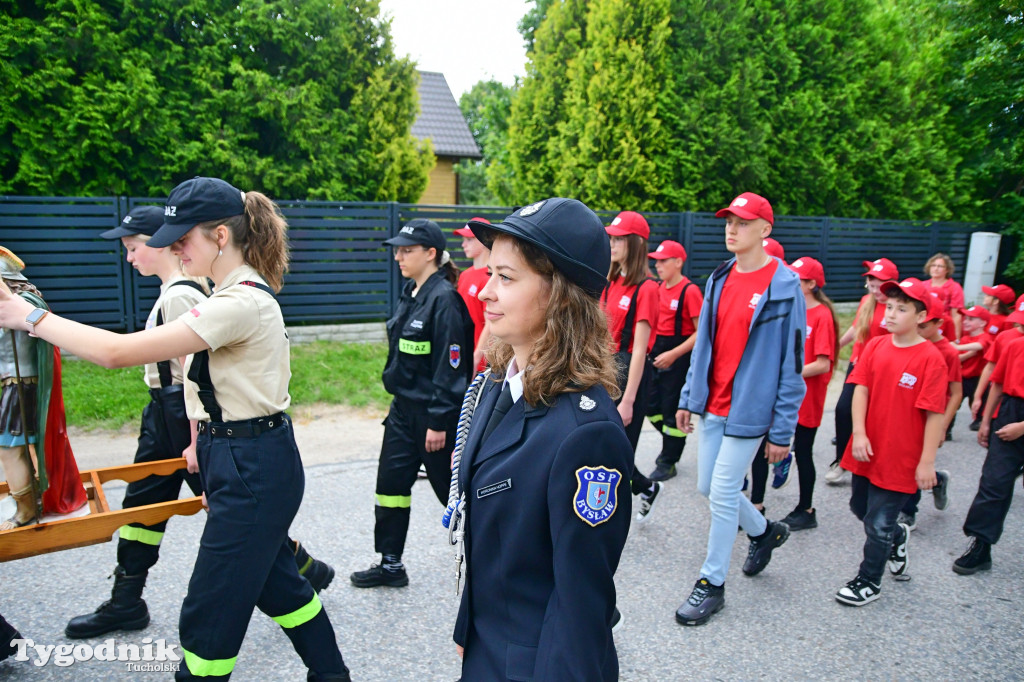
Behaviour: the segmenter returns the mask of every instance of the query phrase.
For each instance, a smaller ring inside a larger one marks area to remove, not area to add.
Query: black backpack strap
[[[674,332],[675,336],[682,336],[683,313],[685,297],[687,290],[690,286],[694,286],[693,282],[691,281],[684,286],[680,294],[678,301],[675,319],[675,323]]]
[[[632,296],[623,326],[622,332],[620,336],[619,352],[626,352],[631,344],[633,337],[639,291],[646,282],[651,281],[651,278],[644,278],[636,287]]]
[[[166,360],[157,362],[157,366],[161,387],[165,388],[173,384],[169,361]],[[194,289],[205,295],[207,294],[199,283],[189,280],[178,280],[170,284],[168,288],[176,286],[186,286]],[[163,325],[164,320],[161,309],[158,309],[156,322],[156,326]]]
[[[195,383],[198,389],[198,396],[205,410],[210,417],[211,422],[223,422],[223,414],[214,394],[214,389],[209,369],[209,349],[194,353],[188,376],[189,380]],[[276,300],[276,296],[271,288],[265,284],[249,280],[238,282],[239,284],[256,288],[268,293]]]

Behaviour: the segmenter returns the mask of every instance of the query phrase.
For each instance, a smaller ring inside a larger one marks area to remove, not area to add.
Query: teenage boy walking
[[[864,348],[848,381],[855,384],[852,406],[853,433],[840,465],[852,473],[850,509],[863,523],[866,536],[861,564],[857,576],[837,591],[836,600],[847,605],[862,606],[878,598],[885,564],[897,580],[909,579],[907,548],[911,528],[897,522],[898,513],[918,489],[930,490],[938,483],[934,466],[936,451],[943,437],[948,371],[940,350],[918,334],[918,326],[927,320],[930,293],[922,282],[905,280],[901,283],[886,282],[881,291],[887,296],[885,323],[890,335],[873,338]]]
[[[725,219],[725,246],[735,257],[719,266],[708,279],[689,370],[680,397],[676,423],[683,432],[692,433],[691,414],[701,415],[698,460],[698,490],[710,500],[711,520],[706,558],[692,593],[676,613],[677,622],[684,625],[701,625],[724,606],[724,586],[738,523],[751,539],[743,573],[756,576],[769,564],[773,549],[785,543],[790,533],[785,523],[768,521],[741,493],[742,483],[764,435],[768,436],[767,455],[770,463],[781,461],[788,453],[805,387],[801,374],[803,367],[803,337],[806,321],[806,306],[797,275],[764,251],[763,241],[771,232],[774,220],[771,204],[758,194],[744,193],[715,215]]]

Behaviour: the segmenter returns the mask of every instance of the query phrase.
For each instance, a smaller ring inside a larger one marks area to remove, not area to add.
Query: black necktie
[[[510,384],[506,381],[489,418],[480,442],[483,443],[491,433],[502,420],[505,415],[513,405],[513,401]]]

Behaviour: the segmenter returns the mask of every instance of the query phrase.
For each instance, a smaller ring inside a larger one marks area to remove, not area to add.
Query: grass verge
[[[387,355],[387,344],[319,342],[292,346],[290,391],[294,408],[319,403],[369,408],[385,412],[391,398],[383,389],[380,377]],[[119,429],[136,426],[142,411],[149,399],[141,368],[107,369],[76,359],[67,359],[63,364],[63,392],[68,425],[89,429]]]

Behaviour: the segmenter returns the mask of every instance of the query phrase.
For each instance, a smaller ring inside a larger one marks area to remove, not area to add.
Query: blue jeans
[[[866,538],[863,550],[863,560],[860,566],[859,575],[877,585],[881,582],[887,560],[894,542],[903,542],[903,531],[897,525],[897,518],[900,511],[913,494],[887,490],[874,485],[865,477],[852,475],[850,507],[855,516],[863,522]]]
[[[698,492],[709,498],[711,515],[707,554],[699,574],[715,586],[724,584],[739,524],[748,535],[755,536],[763,534],[767,528],[766,519],[741,492],[743,480],[750,467],[762,438],[741,438],[724,436],[727,418],[707,413],[699,420],[698,429],[699,440],[698,463]]]

